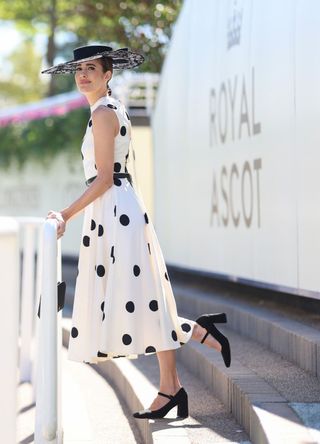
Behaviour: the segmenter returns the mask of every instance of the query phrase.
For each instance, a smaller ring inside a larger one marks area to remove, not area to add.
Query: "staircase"
[[[188,392],[190,416],[183,420],[175,420],[175,408],[163,419],[155,421],[133,419],[142,443],[166,443],[176,441],[184,443],[220,443],[224,442],[244,444],[287,443],[293,444],[320,443],[320,314],[255,298],[251,298],[231,292],[214,291],[210,286],[180,282],[176,279],[172,284],[179,315],[187,318],[194,319],[204,313],[227,312],[228,324],[218,327],[229,339],[232,352],[232,361],[230,369],[225,367],[220,353],[192,340],[176,352],[180,381]],[[96,365],[84,364],[105,379],[127,406],[126,423],[132,412],[148,407],[158,391],[159,372],[156,355],[141,356],[136,360],[117,359]],[[70,262],[64,266],[64,278],[67,282],[67,299],[69,306],[64,308],[64,344],[67,348],[70,323],[71,307],[77,266]],[[100,426],[94,431],[98,435],[101,431]]]

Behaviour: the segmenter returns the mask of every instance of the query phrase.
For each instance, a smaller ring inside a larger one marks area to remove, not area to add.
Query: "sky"
[[[0,45],[0,64],[7,55],[8,55],[18,46],[22,39],[21,35],[16,29],[13,23],[6,21],[0,21],[0,41],[7,43],[4,45]],[[39,33],[35,38],[35,44],[36,48],[40,53],[44,53],[45,43],[45,37]]]
[[[0,42],[6,42],[6,45],[0,45],[0,68],[2,65],[5,57],[9,55],[19,44],[23,39],[22,35],[16,28],[14,22],[0,20]],[[48,38],[46,34],[42,33],[39,29],[34,39],[35,48],[38,53],[43,54],[44,58],[47,48],[47,42]],[[65,32],[61,32],[56,34],[56,43],[62,43],[65,39],[70,38]],[[64,61],[57,56],[55,62],[56,64]],[[43,69],[48,66],[43,65]],[[43,58],[43,62],[45,65],[45,61]]]

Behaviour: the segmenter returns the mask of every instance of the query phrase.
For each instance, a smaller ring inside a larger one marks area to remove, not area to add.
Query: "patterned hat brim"
[[[72,60],[62,63],[53,66],[42,71],[41,70],[41,74],[45,73],[50,74],[59,74],[74,73],[76,70],[78,64],[85,61],[92,60],[106,56],[112,58],[113,69],[130,69],[136,67],[142,63],[143,63],[145,59],[142,55],[127,48],[121,48],[117,50],[99,52],[92,56],[85,58],[77,60]]]

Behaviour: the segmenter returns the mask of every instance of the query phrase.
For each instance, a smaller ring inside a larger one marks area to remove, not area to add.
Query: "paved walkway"
[[[142,444],[142,439],[134,419],[122,399],[118,397],[114,390],[103,377],[98,374],[90,365],[82,364],[68,360],[66,349],[62,349],[62,413],[65,444],[104,444],[108,443],[127,444],[135,443]],[[32,391],[29,383],[19,385],[18,396],[17,443],[22,444],[34,443],[35,406],[32,402]]]

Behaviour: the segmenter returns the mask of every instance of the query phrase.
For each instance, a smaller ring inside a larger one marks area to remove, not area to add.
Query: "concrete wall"
[[[320,252],[320,238],[318,231],[320,220],[320,184],[319,165],[320,126],[318,122],[320,103],[320,63],[316,48],[320,38],[319,16],[320,12],[320,1],[272,0],[267,2],[243,0],[185,0],[175,30],[161,76],[153,122],[155,161],[157,168],[155,176],[156,220],[159,226],[158,234],[167,259],[173,265],[216,274],[227,278],[320,298],[320,274],[317,269]]]

